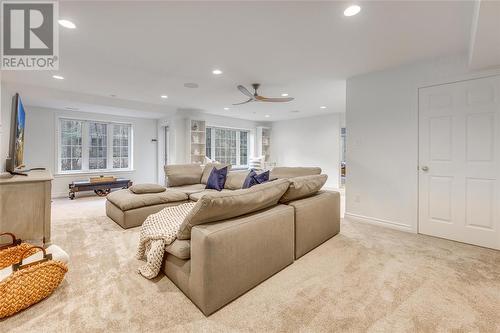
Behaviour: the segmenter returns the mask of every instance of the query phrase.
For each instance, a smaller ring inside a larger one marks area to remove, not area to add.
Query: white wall
[[[403,230],[417,232],[418,161],[418,87],[466,79],[483,73],[469,73],[466,55],[454,57],[442,58],[387,70],[353,77],[347,81],[347,109],[346,113],[347,145],[346,215],[364,218],[368,221]]]
[[[38,167],[44,167],[50,170],[55,176],[52,188],[53,197],[68,196],[68,184],[75,180],[88,178],[89,174],[57,175],[56,156],[56,138],[57,132],[56,119],[61,116],[104,121],[117,121],[131,123],[133,127],[133,172],[109,172],[120,177],[130,177],[132,181],[139,183],[157,183],[157,149],[156,144],[150,140],[156,138],[157,121],[153,119],[147,119],[120,117],[110,115],[49,109],[25,106],[26,114],[25,164],[27,168]]]
[[[4,163],[5,163],[3,159],[3,129],[3,117],[2,106],[3,108],[2,99],[2,86],[1,77],[2,73],[0,70],[0,175],[4,170]]]
[[[6,158],[9,157],[10,134],[11,130],[12,104],[12,98],[15,94],[10,92],[4,83],[1,87],[0,108],[1,106],[0,119],[1,126],[0,135],[0,172],[5,171],[6,169]]]
[[[272,123],[271,139],[271,160],[279,166],[319,166],[328,176],[328,180],[325,186],[332,188],[339,188],[340,142],[340,126],[342,114],[328,114],[328,115],[290,120],[278,121]]]

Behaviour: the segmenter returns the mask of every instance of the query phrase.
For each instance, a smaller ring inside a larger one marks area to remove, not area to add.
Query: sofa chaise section
[[[177,205],[188,201],[188,195],[180,191],[172,189],[158,193],[148,193],[138,194],[134,193],[129,189],[123,189],[111,193],[107,196],[106,205],[106,215],[125,229],[140,226],[149,215],[156,213],[165,207]]]
[[[190,259],[184,259],[169,250],[164,259],[164,272],[201,310],[205,315],[209,315],[293,262],[294,258],[294,210],[292,206],[277,204],[289,185],[289,180],[279,180],[274,182],[255,186],[249,189],[224,192],[208,193],[201,197],[181,225],[176,242],[184,242],[189,239]]]
[[[205,315],[209,315],[292,263],[294,259],[294,212],[292,206],[278,205],[262,211],[227,220],[194,226],[191,231],[190,251],[190,259],[184,260],[168,252],[164,260],[164,272],[200,309]]]

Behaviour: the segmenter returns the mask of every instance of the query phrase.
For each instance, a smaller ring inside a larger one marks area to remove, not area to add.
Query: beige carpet
[[[22,313],[0,322],[0,332],[106,332],[175,331],[220,332],[228,331],[287,332],[429,332],[433,331],[484,332],[500,331],[500,252],[424,236],[409,234],[355,222],[344,221],[340,234],[211,316],[207,318],[164,276],[150,282],[134,272],[140,263],[134,257],[137,243],[138,229],[124,230],[105,216],[103,198],[81,198],[74,201],[65,199],[55,200],[53,207],[53,241],[68,251],[71,257],[70,271],[64,283],[52,296]]]

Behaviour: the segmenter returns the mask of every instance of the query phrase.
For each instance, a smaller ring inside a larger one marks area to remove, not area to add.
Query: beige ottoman
[[[128,189],[119,190],[111,193],[107,196],[106,207],[106,215],[125,229],[140,226],[148,216],[157,212],[166,207],[178,205],[189,201],[187,194],[177,190],[168,188],[166,191],[158,193],[150,193],[136,194]]]

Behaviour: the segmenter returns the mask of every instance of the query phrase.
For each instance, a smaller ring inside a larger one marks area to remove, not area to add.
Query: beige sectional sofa
[[[149,215],[156,213],[165,207],[177,205],[189,201],[189,195],[182,191],[171,189],[170,190],[156,193],[148,193],[136,194],[129,189],[125,189],[113,192],[107,196],[106,207],[107,216],[125,229],[140,226]]]
[[[134,199],[137,195],[121,190],[110,194],[106,205],[108,216],[124,227],[138,226],[144,221],[143,210],[153,213],[162,209],[161,205],[171,205],[189,200],[198,201],[181,227],[176,240],[166,248],[167,254],[164,259],[164,272],[201,310],[205,315],[209,315],[279,271],[339,232],[340,228],[340,197],[338,192],[320,190],[326,180],[326,175],[321,175],[321,168],[276,168],[271,171],[271,178],[279,179],[247,189],[240,189],[248,172],[230,171],[223,191],[205,190],[205,183],[213,165],[202,167],[190,165],[166,166],[168,186],[167,192],[175,192],[175,197],[163,193],[165,203],[148,198],[142,202],[153,204],[140,208]]]

